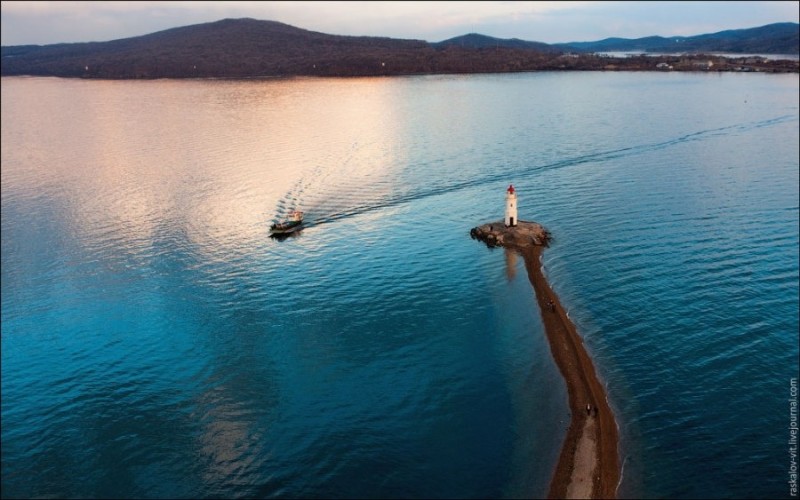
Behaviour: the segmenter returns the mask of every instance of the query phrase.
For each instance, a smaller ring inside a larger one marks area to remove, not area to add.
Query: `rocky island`
[[[530,246],[548,246],[551,237],[548,231],[540,224],[534,222],[522,221],[518,221],[516,226],[506,227],[503,220],[492,222],[472,228],[470,232],[471,237],[485,242],[490,247],[499,246],[513,248],[524,248]]]

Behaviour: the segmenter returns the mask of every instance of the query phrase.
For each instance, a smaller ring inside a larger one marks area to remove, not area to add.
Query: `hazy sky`
[[[610,37],[636,38],[650,35],[673,36],[690,36],[732,29],[750,28],[777,22],[798,22],[800,5],[799,1],[689,1],[679,2],[549,1],[431,2],[375,1],[363,2],[329,1],[252,2],[244,1],[134,1],[130,2],[76,1],[2,1],[0,34],[2,45],[43,44],[70,42],[104,41],[142,35],[170,28],[233,18],[249,17],[261,20],[274,20],[312,31],[341,35],[387,36],[393,38],[420,39],[434,42],[469,33],[479,33],[500,38],[517,38],[548,43],[579,41],[594,41]]]

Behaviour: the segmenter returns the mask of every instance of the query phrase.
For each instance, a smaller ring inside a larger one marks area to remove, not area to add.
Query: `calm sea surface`
[[[469,239],[469,228],[502,217],[505,188],[512,182],[518,190],[520,218],[542,222],[555,236],[542,264],[593,356],[621,428],[622,497],[789,497],[791,379],[798,376],[798,331],[800,119],[798,75],[593,72],[391,78],[246,81],[89,81],[40,78],[2,78],[2,497],[196,497],[467,498],[544,496],[569,418],[565,385],[552,360],[522,259]],[[306,211],[307,229],[281,242],[267,237],[271,220],[295,208]]]

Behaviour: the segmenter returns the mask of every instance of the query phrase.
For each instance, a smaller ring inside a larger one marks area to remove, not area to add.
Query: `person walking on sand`
[[[587,417],[589,415],[591,415],[592,408],[591,404],[587,404],[586,409],[587,413]]]
[[[551,312],[555,312],[555,305],[552,299],[548,299],[548,306]]]

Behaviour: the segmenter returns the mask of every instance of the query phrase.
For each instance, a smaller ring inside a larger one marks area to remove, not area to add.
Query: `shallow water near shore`
[[[518,189],[520,218],[541,222],[555,238],[543,257],[545,272],[592,354],[621,428],[624,497],[788,497],[789,382],[798,373],[798,80],[796,75],[596,73],[538,73],[534,74],[314,80],[98,82],[40,78],[2,78],[2,497],[193,497],[470,498],[540,496],[546,493],[568,419],[565,386],[553,362],[521,257],[470,240],[469,228],[502,217],[504,190],[510,182]],[[306,211],[307,228],[282,242],[267,237],[270,222],[294,208]]]

